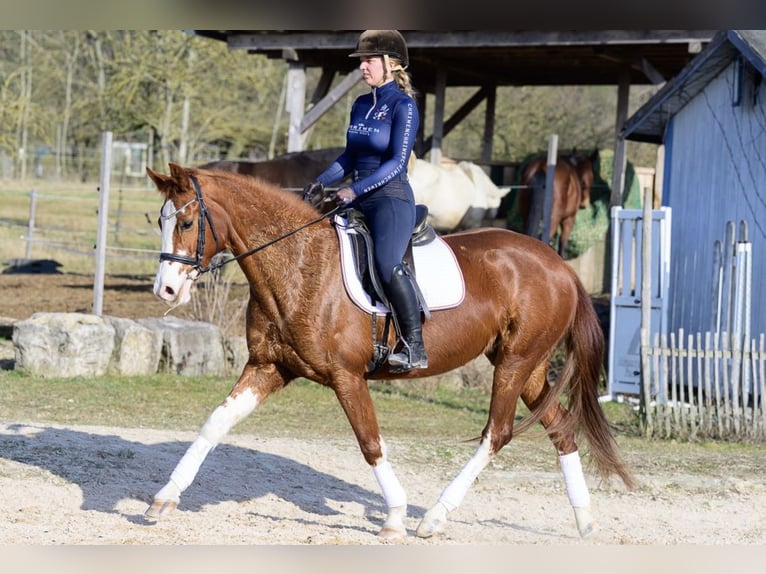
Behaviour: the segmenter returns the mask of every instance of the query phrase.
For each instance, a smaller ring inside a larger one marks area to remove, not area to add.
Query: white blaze
[[[178,305],[188,302],[190,298],[192,281],[189,276],[186,266],[178,262],[166,261],[161,261],[155,278],[153,289],[156,296],[169,302],[177,301]],[[171,201],[167,200],[161,209],[161,253],[173,253],[173,233],[176,227],[177,220],[175,207]],[[185,250],[180,250],[176,255],[188,255]]]

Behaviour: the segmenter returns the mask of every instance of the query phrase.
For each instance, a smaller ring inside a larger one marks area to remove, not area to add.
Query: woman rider
[[[397,30],[366,30],[360,35],[355,50],[349,57],[359,57],[364,81],[370,86],[371,92],[358,97],[352,106],[344,151],[307,189],[316,184],[327,186],[342,180],[349,174],[353,174],[353,183],[337,191],[337,197],[345,203],[352,202],[365,215],[373,238],[376,269],[398,322],[402,341],[402,351],[390,355],[388,361],[392,371],[400,372],[428,366],[422,335],[421,314],[415,289],[403,260],[415,223],[415,200],[406,171],[419,123],[419,116],[408,72],[408,50],[403,36]]]

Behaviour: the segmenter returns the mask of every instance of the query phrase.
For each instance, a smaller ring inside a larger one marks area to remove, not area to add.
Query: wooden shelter
[[[411,70],[421,93],[434,95],[434,110],[425,110],[425,97],[419,103],[422,121],[415,152],[421,157],[430,150],[432,162],[440,159],[442,139],[479,104],[487,102],[481,162],[491,160],[496,89],[501,86],[548,85],[615,85],[618,90],[618,104],[615,113],[615,165],[612,189],[613,204],[622,198],[625,159],[624,140],[619,134],[627,117],[629,88],[631,84],[662,84],[677,74],[712,38],[716,31],[702,30],[523,31],[427,31],[401,30],[408,44]],[[194,30],[198,35],[226,42],[229,47],[284,60],[288,67],[288,97],[286,106],[290,116],[288,151],[304,150],[304,135],[315,122],[361,79],[357,60],[348,58],[359,36],[360,30]],[[446,89],[458,87],[476,87],[476,91],[448,118],[444,117]],[[308,105],[305,100],[307,91],[306,72],[307,68],[320,68],[322,73]]]

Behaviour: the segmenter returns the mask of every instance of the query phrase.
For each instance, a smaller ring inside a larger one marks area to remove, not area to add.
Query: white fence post
[[[30,205],[27,234],[26,241],[25,258],[27,261],[31,260],[32,246],[34,235],[37,201],[37,191],[33,188],[30,194]]]
[[[543,222],[541,239],[548,245],[551,229],[551,217],[553,198],[553,185],[558,154],[558,134],[552,134],[549,140],[546,175],[544,203],[543,206]]]
[[[98,221],[95,266],[93,312],[96,316],[102,316],[103,300],[108,219],[109,195],[110,188],[111,170],[112,132],[103,132],[102,143],[102,154],[99,190],[100,194],[99,198]]]

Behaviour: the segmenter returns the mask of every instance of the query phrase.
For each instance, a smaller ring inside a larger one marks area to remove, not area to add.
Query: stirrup
[[[428,367],[428,359],[422,344],[420,345],[422,352],[417,360],[413,362],[412,357],[413,351],[411,346],[403,340],[403,348],[397,353],[390,354],[388,358],[388,363],[391,368],[391,372],[403,372],[415,369],[424,369]]]

